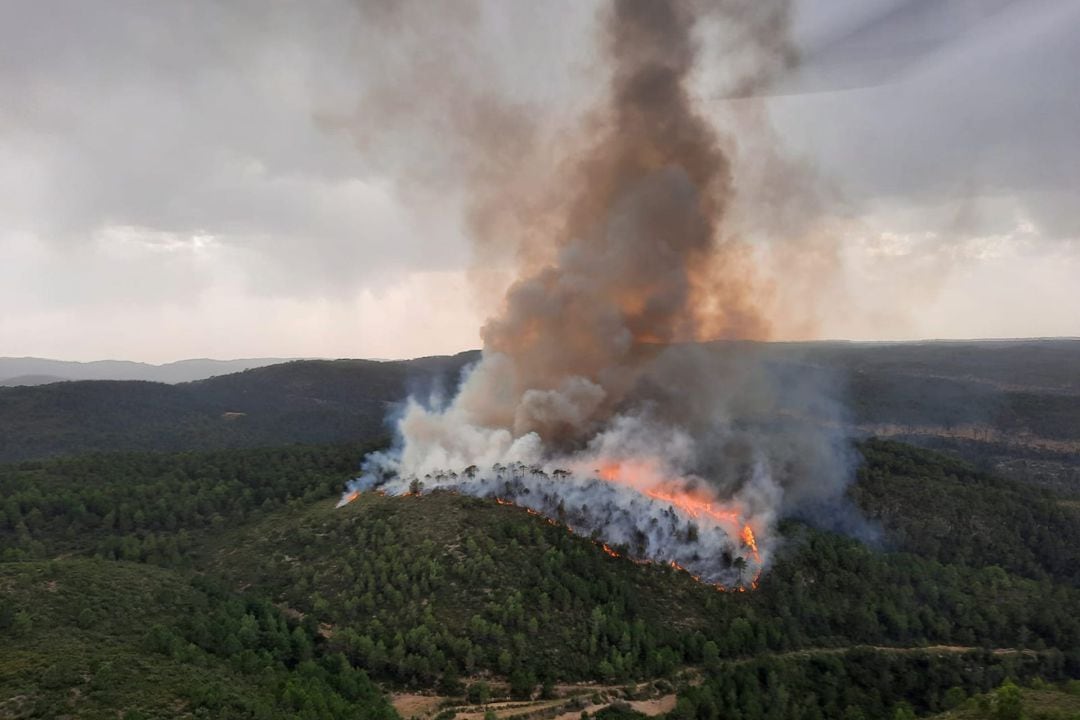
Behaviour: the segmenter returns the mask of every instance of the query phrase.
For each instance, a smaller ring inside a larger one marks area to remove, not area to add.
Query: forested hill
[[[359,360],[295,361],[179,385],[133,381],[88,381],[56,383],[34,387],[0,388],[0,462],[76,454],[83,452],[128,450],[167,451],[264,446],[292,443],[335,443],[385,435],[388,411],[410,393],[453,389],[463,366],[477,356],[473,352],[454,356],[383,362]]]
[[[755,592],[721,593],[674,569],[634,563],[521,509],[446,493],[394,498],[370,494],[338,510],[334,503],[365,448],[356,446],[215,451],[207,453],[99,455],[0,467],[0,717],[392,718],[376,687],[438,693],[425,718],[480,720],[489,699],[530,704],[497,706],[500,717],[577,718],[586,707],[602,720],[639,718],[613,699],[666,698],[670,720],[848,718],[909,718],[963,705],[967,697],[992,690],[1007,680],[1057,683],[1080,675],[1080,503],[983,474],[956,460],[893,443],[874,441],[860,446],[866,460],[852,498],[883,530],[882,549],[796,523],[786,524],[778,558]]]
[[[451,356],[387,362],[352,360],[290,362],[180,385],[127,382],[76,382],[0,389],[0,461],[67,455],[94,450],[175,450],[262,446],[294,442],[346,442],[385,433],[388,413],[411,392],[424,396],[434,389],[452,393],[463,367],[478,356],[475,352]],[[1080,488],[1080,340],[906,343],[715,343],[708,346],[715,353],[752,352],[770,362],[788,364],[801,373],[819,373],[835,390],[836,399],[847,409],[854,434],[891,437],[955,452],[1002,475],[1060,488]]]

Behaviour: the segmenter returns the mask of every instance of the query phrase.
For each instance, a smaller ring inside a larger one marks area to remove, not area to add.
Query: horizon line
[[[99,363],[128,363],[153,367],[162,367],[188,362],[231,363],[249,361],[274,361],[270,364],[304,361],[362,360],[376,362],[397,362],[436,357],[448,357],[465,353],[483,351],[478,346],[457,351],[398,357],[332,356],[299,355],[295,356],[280,355],[249,356],[226,358],[198,357],[183,357],[159,362],[112,357],[84,360],[34,355],[0,355],[0,361],[9,360],[40,361],[87,365]],[[780,345],[842,344],[861,345],[898,345],[1001,342],[1008,343],[1061,341],[1080,341],[1080,335],[1030,336],[1024,337],[1010,336],[953,338],[937,337],[910,339],[856,339],[834,338],[788,340],[760,340],[733,338],[719,338],[708,340],[679,342],[670,344],[750,343]]]

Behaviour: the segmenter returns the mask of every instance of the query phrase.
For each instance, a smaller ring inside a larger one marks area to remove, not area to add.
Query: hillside
[[[856,372],[938,378],[979,383],[1007,390],[1045,393],[1080,394],[1080,338],[1059,339],[940,341],[878,343],[830,342],[790,344],[793,349],[799,349],[804,355],[830,366],[846,368]]]
[[[931,448],[946,450],[1001,475],[1049,487],[1080,489],[1080,340],[1070,339],[1010,341],[943,341],[919,343],[810,343],[799,345],[798,356],[805,365],[834,372],[845,388],[843,398],[856,429],[866,435],[886,436]]]
[[[98,451],[136,450],[169,451],[278,445],[288,443],[322,443],[347,442],[386,434],[386,417],[391,407],[409,393],[455,382],[462,366],[474,355],[392,362],[352,360],[328,361],[296,361],[180,385],[130,381],[91,381],[58,383],[36,387],[0,388],[0,461],[14,461]]]
[[[993,692],[966,698],[963,693],[953,692],[947,703],[952,709],[935,716],[935,720],[991,720],[1006,714],[1014,708],[1019,710],[1020,717],[1036,718],[1040,720],[1075,720],[1080,717],[1080,682],[1073,681],[1057,687],[1040,681],[1033,683],[1028,687],[1018,687],[1009,681]]]
[[[88,451],[200,449],[261,446],[295,442],[320,443],[346,442],[387,433],[387,415],[411,393],[427,398],[433,389],[448,392],[455,386],[462,368],[478,356],[474,353],[390,362],[353,360],[289,362],[179,385],[86,382],[0,389],[0,462],[75,454]],[[1080,488],[1080,340],[904,343],[785,343],[770,345],[715,343],[708,347],[717,354],[752,351],[805,376],[818,374],[824,386],[832,387],[856,435],[889,437],[951,452],[1000,475],[1058,489]]]
[[[7,602],[0,614],[5,690],[25,708],[74,703],[90,718],[108,708],[137,709],[148,717],[188,716],[204,703],[214,717],[264,717],[261,703],[289,703],[327,708],[299,716],[332,717],[345,666],[360,668],[388,688],[438,688],[448,703],[482,681],[494,692],[525,699],[543,689],[550,712],[567,712],[590,681],[615,689],[637,682],[640,691],[601,693],[608,699],[677,691],[676,720],[738,712],[745,718],[763,717],[765,703],[778,703],[777,717],[881,716],[907,702],[920,714],[942,710],[946,690],[960,686],[966,695],[989,691],[1009,677],[1080,677],[1080,562],[1080,503],[985,475],[956,460],[894,443],[872,442],[862,448],[867,461],[852,496],[884,530],[880,550],[796,522],[785,525],[782,553],[756,592],[720,593],[679,571],[608,556],[594,543],[515,507],[444,493],[398,498],[367,495],[341,509],[333,508],[343,483],[352,473],[364,447],[300,447],[203,453],[107,455],[0,466],[0,572]],[[95,695],[95,674],[109,664],[126,668],[106,683],[114,694]],[[70,661],[65,672],[42,673],[57,651]],[[288,626],[288,648],[268,629]],[[287,694],[300,673],[307,695]],[[190,690],[213,676],[209,696]],[[386,712],[368,696],[364,712]]]
[[[330,654],[314,657],[315,629],[288,618],[268,602],[233,594],[197,577],[189,578],[153,566],[107,561],[70,559],[50,562],[0,563],[0,631],[4,638],[0,658],[0,717],[48,717],[115,718],[121,708],[126,719],[185,716],[278,718],[325,717],[388,720],[395,714],[366,676]]]

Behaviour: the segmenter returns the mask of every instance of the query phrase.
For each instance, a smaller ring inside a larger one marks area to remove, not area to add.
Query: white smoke
[[[692,472],[699,461],[695,440],[683,429],[658,421],[645,413],[617,415],[579,450],[568,454],[548,453],[535,431],[516,437],[507,429],[476,426],[468,405],[472,384],[485,377],[485,358],[468,375],[457,398],[446,408],[429,408],[411,398],[397,426],[403,444],[391,452],[370,454],[365,460],[362,475],[350,484],[339,506],[345,504],[359,492],[378,490],[390,495],[447,490],[478,497],[494,498],[527,508],[637,559],[676,564],[704,581],[729,586],[748,584],[757,578],[771,557],[772,543],[752,547],[745,539],[746,527],[756,537],[771,538],[782,491],[772,477],[767,458],[757,457],[744,485],[730,497],[721,499],[710,482]]]

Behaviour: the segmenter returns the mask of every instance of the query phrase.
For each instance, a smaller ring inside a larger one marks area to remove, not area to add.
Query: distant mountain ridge
[[[259,358],[220,360],[202,358],[188,359],[162,364],[156,364],[119,360],[106,360],[85,362],[67,361],[33,357],[0,357],[0,386],[38,385],[64,381],[95,380],[137,380],[173,384],[200,380],[215,376],[239,372],[250,369],[287,362],[296,358]]]
[[[465,367],[479,358],[477,350],[458,354],[398,361],[348,360],[294,360],[176,385],[142,381],[88,381],[55,383],[31,387],[0,387],[0,463],[100,451],[134,450],[174,451],[265,446],[295,443],[331,443],[365,441],[390,435],[394,409],[408,397],[451,396]],[[835,390],[855,435],[890,437],[957,453],[995,472],[1043,486],[1080,488],[1080,340],[1061,340],[888,343],[716,343],[706,346],[720,354],[750,350],[802,373],[817,374]]]
[[[174,451],[263,446],[297,443],[330,443],[356,441],[388,434],[386,419],[391,407],[413,393],[453,389],[463,367],[479,355],[474,351],[455,356],[423,358],[406,361],[339,360],[291,361],[186,383],[171,384],[145,381],[74,381],[23,387],[0,387],[0,463],[98,451]]]
[[[67,378],[51,375],[38,375],[22,375],[0,380],[0,387],[35,386],[67,381]]]

